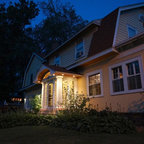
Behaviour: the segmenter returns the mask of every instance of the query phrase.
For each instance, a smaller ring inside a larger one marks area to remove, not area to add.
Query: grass
[[[142,133],[133,134],[127,135],[121,135],[99,134],[89,134],[81,133],[73,131],[66,130],[58,128],[54,128],[43,126],[31,127],[33,126],[27,126],[23,127],[18,127],[6,129],[1,129],[0,132],[0,144],[45,144],[143,144],[144,142],[144,132]]]

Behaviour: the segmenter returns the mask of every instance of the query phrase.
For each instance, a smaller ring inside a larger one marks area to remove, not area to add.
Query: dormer
[[[120,44],[126,41],[127,41],[132,38],[135,37],[140,34],[144,32],[144,3],[139,3],[141,4],[137,4],[121,7],[120,6],[117,19],[117,23],[116,26],[114,39],[113,46],[119,45]]]

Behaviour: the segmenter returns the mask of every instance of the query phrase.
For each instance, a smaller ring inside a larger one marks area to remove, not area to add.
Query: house
[[[35,54],[33,54],[27,67],[24,78],[23,87],[22,89],[25,94],[25,108],[29,110],[29,99],[37,94],[41,94],[41,102],[42,106],[41,111],[46,111],[53,112],[63,107],[62,105],[66,94],[73,90],[74,95],[80,95],[82,94],[90,98],[90,103],[92,107],[98,110],[102,110],[108,107],[113,111],[126,112],[140,112],[144,111],[144,73],[144,2],[139,4],[131,5],[120,7],[113,11],[102,19],[93,21],[71,38],[49,53],[43,58]]]

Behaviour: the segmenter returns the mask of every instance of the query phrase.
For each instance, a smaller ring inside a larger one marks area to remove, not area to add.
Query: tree
[[[22,79],[25,66],[27,62],[26,59],[30,56],[32,51],[34,51],[35,45],[34,41],[33,40],[28,34],[28,32],[32,30],[30,28],[26,28],[31,22],[31,20],[37,16],[39,11],[36,4],[33,1],[29,0],[19,0],[19,2],[15,3],[10,3],[8,7],[7,8],[5,4],[0,4],[0,69],[1,67],[0,76],[0,99],[8,99],[10,95],[14,93],[16,89],[18,89],[22,82]]]
[[[76,14],[74,7],[69,3],[62,3],[62,1],[58,0],[48,0],[48,3],[44,2],[41,3],[41,7],[43,11],[46,16],[46,19],[40,24],[36,26],[35,31],[35,37],[39,43],[39,45],[41,48],[42,52],[44,52],[46,53],[52,49],[55,44],[56,46],[63,43],[65,41],[71,37],[77,32],[84,27],[87,23],[87,21],[84,21],[80,16]]]

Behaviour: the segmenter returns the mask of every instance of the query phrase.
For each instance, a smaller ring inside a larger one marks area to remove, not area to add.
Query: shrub
[[[90,111],[85,111],[78,113],[80,112],[74,111],[76,112],[67,110],[62,113],[62,112],[57,115],[57,118],[53,119],[51,123],[50,124],[51,126],[58,127],[75,130],[77,131],[93,133],[117,133],[121,134],[128,133],[134,133],[135,131],[135,127],[133,123],[124,117],[123,117],[120,115],[118,113],[105,110],[98,112],[96,110],[92,109],[88,110]]]
[[[33,126],[44,125],[49,125],[51,121],[54,117],[55,116],[47,115],[38,115],[31,113],[18,112],[16,113],[8,113],[1,115],[0,116],[0,129],[4,128],[8,128],[18,126],[24,126],[29,125]]]
[[[41,100],[40,95],[36,95],[32,100],[31,98],[30,105],[31,103],[31,108],[34,113],[38,113],[40,111],[41,105]]]

